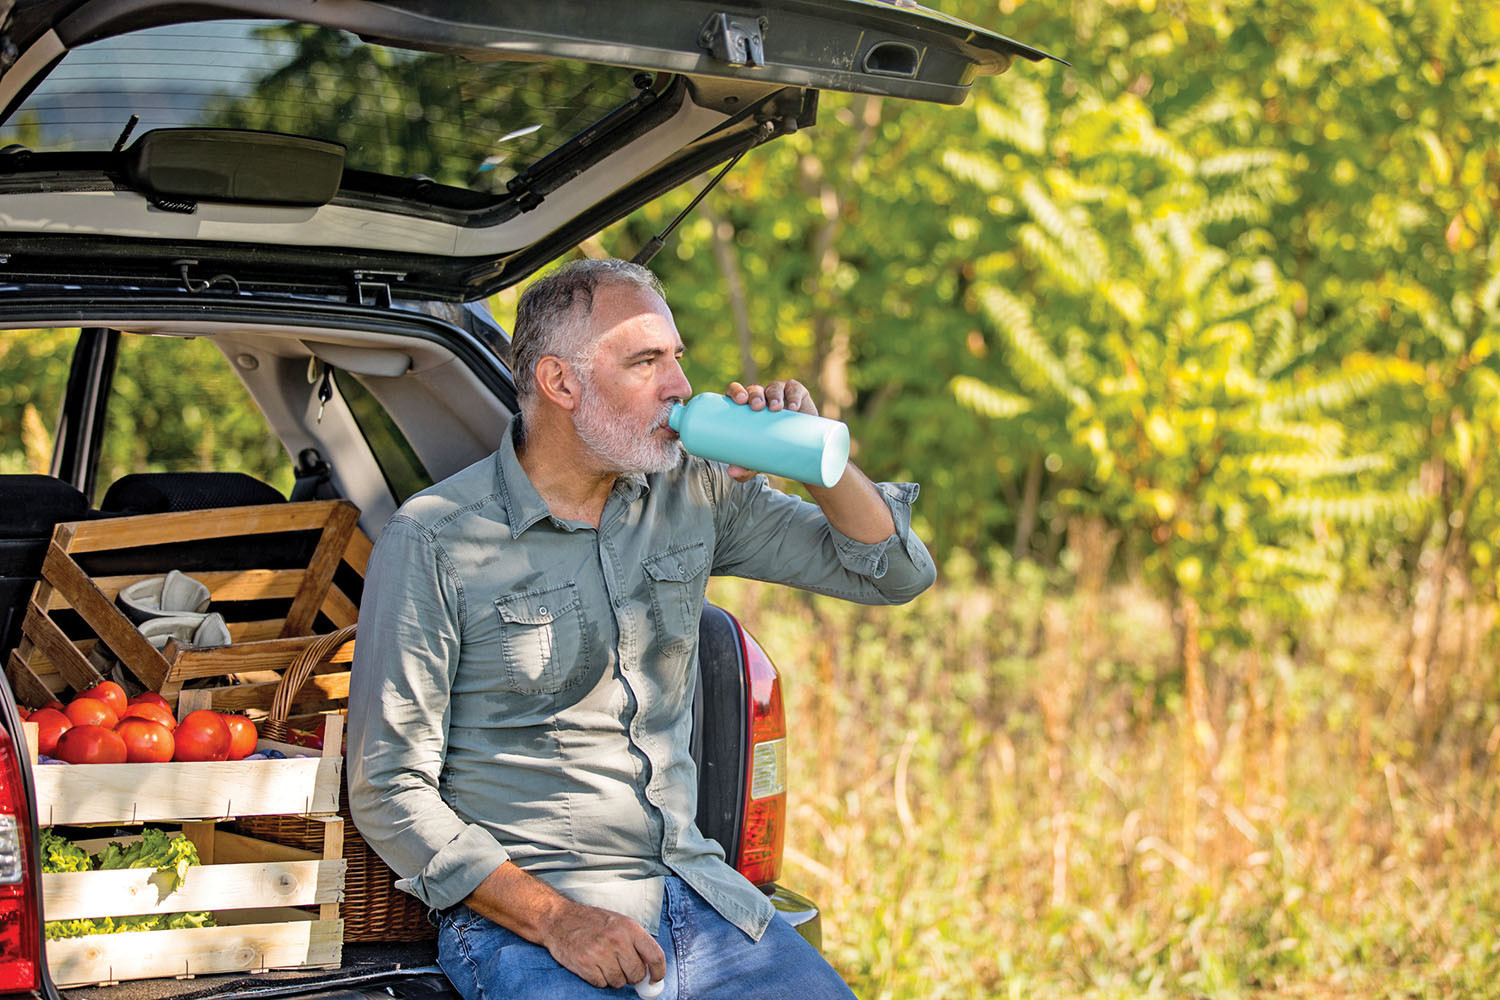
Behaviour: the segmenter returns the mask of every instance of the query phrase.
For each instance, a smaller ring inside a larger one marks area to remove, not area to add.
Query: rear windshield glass
[[[504,182],[636,95],[635,71],[571,62],[473,62],[448,54],[407,51],[364,42],[350,33],[296,23],[225,20],[162,27],[105,39],[69,52],[0,129],[0,144],[17,143],[40,152],[113,149],[132,114],[140,117],[132,135],[163,127],[232,127],[289,133],[339,142],[347,146],[346,167],[397,176],[424,175],[442,184],[488,192],[503,191]]]

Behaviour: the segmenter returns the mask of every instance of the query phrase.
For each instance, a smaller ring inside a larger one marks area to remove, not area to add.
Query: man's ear
[[[577,408],[581,400],[581,388],[571,364],[558,357],[549,355],[544,357],[538,362],[535,373],[538,390],[541,396],[557,407],[571,412]]]

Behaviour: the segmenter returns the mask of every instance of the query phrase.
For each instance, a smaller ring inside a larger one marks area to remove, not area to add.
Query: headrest
[[[232,472],[182,472],[178,473],[146,473],[125,475],[111,485],[100,504],[101,512],[125,515],[169,512],[281,503],[287,499],[271,486],[244,473]]]
[[[51,535],[53,526],[61,522],[83,520],[90,516],[88,501],[82,492],[71,485],[51,476],[31,474],[0,475],[0,538],[31,538]]]

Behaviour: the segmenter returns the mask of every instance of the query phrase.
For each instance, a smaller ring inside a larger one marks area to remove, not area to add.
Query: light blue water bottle
[[[842,477],[849,456],[850,438],[847,426],[843,422],[790,410],[754,410],[717,393],[703,392],[672,408],[667,423],[680,437],[683,445],[692,455],[830,488]]]

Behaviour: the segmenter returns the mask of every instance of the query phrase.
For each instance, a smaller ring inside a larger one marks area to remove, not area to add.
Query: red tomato
[[[22,705],[18,705],[17,708],[22,721],[29,719],[30,713],[29,709]]]
[[[61,701],[55,699],[45,703],[42,707],[45,708],[53,709],[59,712],[63,711],[65,707]]]
[[[160,724],[170,731],[176,729],[177,721],[170,711],[152,702],[137,702],[127,706],[120,719],[122,724],[127,718],[136,717],[149,720]]]
[[[245,715],[230,713],[220,713],[220,717],[229,729],[231,736],[230,748],[228,755],[228,760],[240,760],[255,752],[258,735],[258,731],[254,723]]]
[[[133,705],[143,703],[150,703],[155,704],[164,709],[171,711],[171,705],[163,696],[156,692],[147,691],[132,697],[128,700],[127,705]]]
[[[37,724],[39,729],[39,753],[53,757],[59,737],[67,730],[72,727],[72,723],[63,712],[49,708],[41,708],[32,713],[29,720]]]
[[[127,747],[122,737],[109,729],[98,725],[83,724],[76,725],[64,732],[57,742],[55,757],[73,764],[100,763],[125,763],[127,759]]]
[[[122,715],[126,706],[126,697],[123,689],[117,682],[106,680],[80,693],[79,697],[93,698],[103,702],[114,712],[117,718]]]
[[[293,729],[289,731],[286,742],[295,745],[315,749],[322,749],[323,741],[319,736],[311,732]]]
[[[231,743],[231,734],[229,728],[215,711],[200,709],[190,713],[181,720],[174,732],[175,748],[173,759],[177,761],[222,761],[227,759]]]
[[[172,732],[158,722],[139,717],[128,717],[119,723],[115,731],[124,742],[127,752],[127,762],[133,763],[170,761],[174,755],[175,743]]]
[[[118,715],[104,702],[94,698],[80,696],[69,703],[64,709],[64,713],[75,726],[90,725],[97,725],[107,729],[112,729],[118,721]]]

